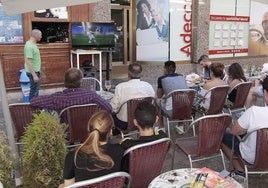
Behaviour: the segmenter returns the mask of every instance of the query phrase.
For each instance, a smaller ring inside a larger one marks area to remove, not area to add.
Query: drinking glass
[[[112,85],[111,86],[111,81],[109,80],[105,80],[105,87],[108,92],[110,90]]]

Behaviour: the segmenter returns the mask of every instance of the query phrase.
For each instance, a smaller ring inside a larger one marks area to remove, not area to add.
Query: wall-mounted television
[[[115,31],[115,27],[114,23],[108,23],[88,22],[72,22],[71,25],[71,35],[72,47],[79,48],[90,48],[107,47],[109,48],[114,47],[115,43],[114,37]]]

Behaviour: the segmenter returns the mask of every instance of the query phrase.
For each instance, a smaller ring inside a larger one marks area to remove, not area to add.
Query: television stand
[[[94,67],[94,57],[95,55],[99,55],[99,76],[100,86],[102,89],[102,51],[98,50],[92,50],[78,49],[74,49],[76,50],[71,50],[70,53],[70,58],[71,68],[73,68],[73,54],[77,55],[76,56],[77,64],[77,69],[80,69],[80,61],[79,56],[82,55],[92,55],[92,64]]]

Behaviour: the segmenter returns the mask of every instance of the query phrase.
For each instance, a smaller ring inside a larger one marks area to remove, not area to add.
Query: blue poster
[[[23,43],[22,21],[21,14],[19,14],[11,16],[6,15],[3,10],[2,6],[0,6],[0,44],[8,44]]]

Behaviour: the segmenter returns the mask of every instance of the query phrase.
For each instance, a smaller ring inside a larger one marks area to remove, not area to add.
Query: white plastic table
[[[99,78],[101,89],[102,87],[102,51],[96,50],[87,50],[81,49],[77,49],[75,50],[71,50],[70,53],[70,58],[71,68],[73,68],[73,54],[76,54],[77,65],[77,69],[80,69],[80,65],[79,56],[82,55],[92,55],[92,64],[94,67],[94,55],[99,55]]]
[[[196,174],[203,172],[205,172],[198,168],[193,168],[192,170],[189,168],[183,168],[181,169],[177,169],[163,173],[158,176],[149,184],[148,188],[189,188],[194,178],[195,180]],[[228,179],[230,182],[230,184],[222,187],[231,188],[242,188],[242,185],[241,185],[232,178],[231,177],[227,177],[227,181]],[[218,173],[210,169],[208,169],[208,171],[212,171],[216,173],[216,174]],[[210,187],[208,186],[204,186],[204,188]]]

